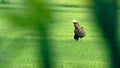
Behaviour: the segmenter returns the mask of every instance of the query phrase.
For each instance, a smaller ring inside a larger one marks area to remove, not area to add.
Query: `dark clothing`
[[[77,40],[79,40],[79,36],[75,33],[74,35],[74,39]]]
[[[74,38],[75,40],[79,40],[79,38],[82,38],[86,36],[84,35],[86,35],[83,27],[80,27],[78,23],[74,23],[74,29],[75,27],[74,32]]]
[[[79,29],[80,27],[78,23],[74,23],[74,27],[75,29]]]

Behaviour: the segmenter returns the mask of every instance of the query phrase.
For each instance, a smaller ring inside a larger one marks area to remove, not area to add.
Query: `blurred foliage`
[[[112,63],[112,68],[120,68],[120,60],[119,56],[120,58],[119,47],[117,33],[117,27],[118,19],[117,21],[118,17],[118,1],[116,0],[96,0],[98,1],[94,0],[93,0],[95,5],[94,4],[95,8],[96,20],[98,20],[99,24],[100,25],[103,32],[103,35],[107,38],[109,43],[108,42],[109,46],[108,47],[110,48],[112,52],[111,53],[111,58],[113,65]]]
[[[48,39],[47,30],[49,29],[48,24],[49,22],[50,24],[51,18],[51,13],[47,7],[47,3],[46,5],[45,2],[41,0],[27,0],[26,3],[27,4],[23,7],[26,7],[26,10],[19,11],[13,10],[14,11],[9,11],[7,12],[7,16],[6,16],[8,19],[9,20],[15,25],[19,27],[20,26],[24,26],[28,27],[32,29],[32,28],[38,30],[39,34],[40,37],[44,37],[40,40],[39,41],[39,51],[40,49],[39,53],[39,57],[42,57],[43,61],[43,67],[45,68],[49,68],[51,67],[50,62],[50,56],[51,52],[49,46],[50,45]],[[39,66],[41,62],[39,61],[41,60],[38,60],[38,64]],[[39,67],[41,67],[40,65]]]
[[[43,27],[44,23],[46,26],[49,21],[50,23],[51,18],[50,17],[50,12],[48,8],[47,9],[47,5],[45,5],[45,3],[40,0],[34,0],[36,1],[29,0],[25,2],[28,4],[22,7],[24,8],[25,6],[26,8],[26,10],[18,11],[14,10],[12,11],[8,11],[7,17],[10,17],[7,19],[14,21],[13,23],[18,25],[21,26],[19,25],[24,26],[29,26],[37,28],[42,25]],[[44,27],[46,27],[45,25]]]

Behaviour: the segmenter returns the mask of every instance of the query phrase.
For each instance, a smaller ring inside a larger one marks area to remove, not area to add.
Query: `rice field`
[[[108,43],[106,39],[103,35],[101,30],[95,19],[93,9],[85,8],[77,8],[71,7],[73,8],[55,6],[50,8],[52,11],[52,17],[54,21],[55,22],[50,22],[49,26],[47,27],[49,28],[48,33],[48,40],[50,40],[50,46],[53,53],[49,56],[53,59],[51,59],[51,63],[53,66],[53,68],[109,68],[111,67],[110,56],[110,52],[111,52],[108,46],[107,47]],[[40,41],[42,37],[40,36],[39,35],[37,30],[28,27],[22,26],[15,26],[3,16],[3,14],[0,14],[0,58],[0,68],[44,68],[41,66],[43,66],[41,57],[38,55],[40,51],[38,47],[39,47],[39,41]],[[78,20],[79,24],[85,28],[86,33],[86,37],[83,38],[78,41],[76,41],[73,39],[74,35],[74,29],[72,21],[74,18]],[[5,9],[1,10],[0,11],[2,13],[8,10],[3,10]],[[58,11],[53,11],[56,10]]]

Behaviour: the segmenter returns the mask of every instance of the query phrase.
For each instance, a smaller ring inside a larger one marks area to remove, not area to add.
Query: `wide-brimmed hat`
[[[75,19],[72,20],[73,23],[77,23],[78,21]]]

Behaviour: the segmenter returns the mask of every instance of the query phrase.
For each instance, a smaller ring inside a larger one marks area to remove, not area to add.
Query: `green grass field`
[[[96,19],[95,21],[94,13],[92,9],[82,8],[77,8],[57,7],[53,7],[50,9],[56,10],[60,10],[58,11],[53,11],[52,13],[54,21],[55,22],[51,22],[48,27],[49,28],[48,32],[49,38],[48,38],[51,42],[50,41],[51,48],[54,54],[51,54],[52,62],[51,60],[51,64],[55,67],[53,68],[109,68],[111,67],[110,56],[110,51],[108,46],[107,48],[108,43],[101,31],[99,26],[98,25]],[[42,60],[40,56],[38,56],[40,50],[38,48],[38,43],[42,37],[39,37],[38,35],[38,31],[30,28],[28,27],[23,27],[13,26],[10,22],[3,18],[2,14],[0,14],[0,19],[1,17],[0,24],[0,68],[39,68],[39,65],[41,65],[41,68],[42,68]],[[83,38],[78,41],[75,41],[73,38],[74,34],[73,30],[74,31],[73,23],[71,22],[74,18],[78,20],[80,25],[84,27],[85,27],[86,33],[86,37]],[[5,10],[0,10],[0,12],[3,12],[7,10]],[[38,58],[40,62],[41,60],[41,63],[38,63]]]

